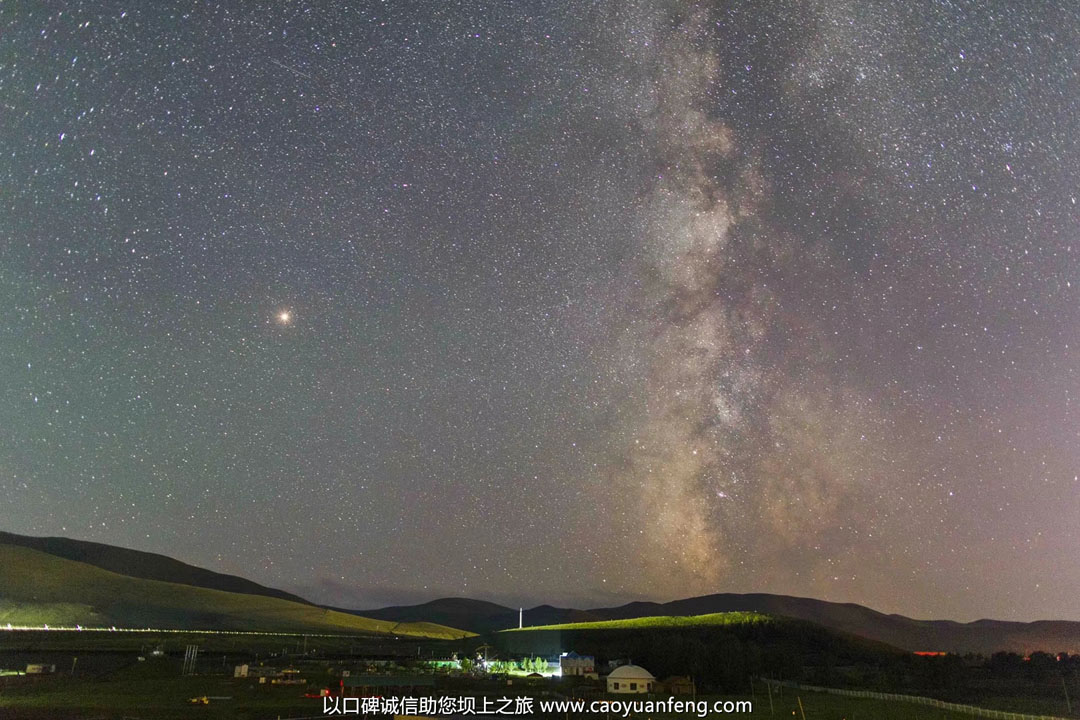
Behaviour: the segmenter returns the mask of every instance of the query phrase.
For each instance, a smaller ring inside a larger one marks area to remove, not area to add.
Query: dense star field
[[[1080,377],[1080,11],[1069,2],[962,2],[332,2],[4,3],[0,21],[0,527],[17,533],[63,535],[150,550],[352,608],[462,594],[510,603],[599,605],[727,591],[796,593],[918,616],[1080,619]]]

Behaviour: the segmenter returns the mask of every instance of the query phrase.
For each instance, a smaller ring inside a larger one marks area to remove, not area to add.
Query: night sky
[[[514,604],[606,605],[727,591],[802,594],[921,617],[1080,618],[1080,11],[1071,2],[808,2],[325,2],[25,2],[0,5],[0,528],[24,534],[69,536],[152,551],[357,609],[461,594]]]

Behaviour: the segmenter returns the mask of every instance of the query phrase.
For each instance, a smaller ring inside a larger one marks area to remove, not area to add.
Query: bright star
[[[277,315],[277,319],[279,324],[286,325],[290,324],[292,320],[292,315],[290,311],[284,310]]]

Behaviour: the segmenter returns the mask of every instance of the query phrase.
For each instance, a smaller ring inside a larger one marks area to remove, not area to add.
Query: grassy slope
[[[918,620],[898,615],[888,615],[853,603],[836,603],[809,598],[761,593],[741,594],[721,593],[663,603],[635,602],[619,607],[594,609],[589,611],[605,619],[666,615],[697,615],[716,612],[755,611],[771,615],[800,619],[909,650],[933,650],[955,652],[978,652],[986,654],[1005,649],[1026,653],[1035,650],[1080,652],[1080,621],[1038,621],[1030,623],[984,620],[967,623],[938,620]]]
[[[38,537],[21,535],[0,531],[0,544],[20,546],[70,560],[84,563],[127,576],[226,591],[269,596],[306,604],[313,604],[298,596],[273,588],[266,587],[244,578],[216,572],[187,564],[167,556],[116,546],[61,537]]]
[[[553,630],[612,630],[629,629],[680,628],[711,626],[725,626],[757,624],[775,621],[770,616],[754,612],[725,612],[691,616],[652,616],[617,620],[571,623],[510,629],[502,632],[548,631]]]
[[[371,619],[270,597],[228,592],[159,581],[133,578],[22,547],[0,544],[0,625],[68,625],[227,630],[363,634],[374,633],[442,638],[458,638],[470,633],[430,623],[398,623]]]

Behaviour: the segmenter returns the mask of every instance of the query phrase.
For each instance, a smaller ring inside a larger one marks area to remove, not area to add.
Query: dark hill
[[[518,627],[518,614],[517,610],[490,602],[465,598],[450,597],[437,599],[420,605],[387,607],[375,610],[345,610],[370,618],[400,622],[413,622],[420,621],[435,622],[476,632],[483,632]],[[453,625],[459,620],[466,625]]]
[[[669,615],[685,616],[727,612],[756,612],[801,620],[911,651],[975,652],[989,654],[999,650],[1027,653],[1034,650],[1080,652],[1080,622],[1056,621],[1019,622],[984,620],[966,623],[944,620],[918,620],[899,615],[884,614],[860,605],[773,594],[736,594],[724,593],[662,603],[634,602],[618,607],[577,610],[544,605],[524,610],[525,627],[533,626]],[[450,598],[414,606],[392,607],[362,612],[363,616],[401,621],[430,621],[481,633],[517,627],[518,615],[516,610],[492,603],[462,598]]]
[[[822,671],[840,666],[892,667],[914,658],[902,650],[805,621],[748,612],[734,612],[692,616],[655,616],[593,622],[572,623],[499,632],[492,635],[491,644],[510,655],[554,655],[572,649],[579,653],[592,656],[600,663],[631,658],[659,676],[689,673],[702,681],[705,686],[730,690],[745,689],[751,677],[766,671],[786,677],[812,679]]]
[[[0,543],[28,548],[66,559],[84,563],[115,573],[136,578],[168,582],[230,592],[265,596],[311,605],[309,601],[287,592],[267,587],[240,577],[219,573],[187,564],[163,555],[135,550],[99,543],[59,537],[32,537],[0,531]]]
[[[724,593],[661,603],[632,603],[623,606],[590,611],[610,620],[651,615],[695,615],[720,612],[751,611],[803,620],[912,651],[976,652],[987,654],[1000,650],[1009,650],[1025,653],[1035,650],[1080,652],[1080,622],[1058,621],[1019,622],[987,620],[964,623],[946,620],[918,620],[895,614],[888,615],[854,603],[836,603],[807,598],[768,594],[736,594]]]

